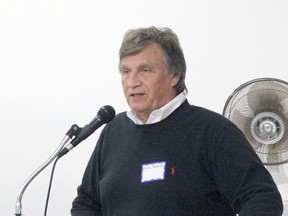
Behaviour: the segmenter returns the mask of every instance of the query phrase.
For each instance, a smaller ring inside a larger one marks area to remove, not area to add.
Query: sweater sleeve
[[[100,136],[93,153],[88,163],[83,176],[81,184],[77,190],[77,195],[72,204],[71,215],[74,216],[102,216],[101,204],[100,200],[99,191],[100,167],[100,150],[101,136]]]
[[[283,207],[281,196],[271,176],[241,131],[237,127],[232,124],[223,128],[216,141],[214,148],[212,159],[213,172],[220,192],[230,206],[241,216],[278,216],[282,215]]]

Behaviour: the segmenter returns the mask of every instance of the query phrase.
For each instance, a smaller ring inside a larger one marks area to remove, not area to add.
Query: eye
[[[146,67],[144,68],[143,68],[139,71],[142,73],[146,73],[144,74],[148,73],[151,73],[152,72],[151,68]]]
[[[128,75],[130,71],[126,68],[121,68],[120,70],[120,74],[123,76],[127,75],[127,73]]]

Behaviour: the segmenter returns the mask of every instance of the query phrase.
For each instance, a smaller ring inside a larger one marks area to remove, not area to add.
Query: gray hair
[[[120,62],[123,58],[123,57],[139,53],[143,48],[150,44],[155,43],[161,47],[164,58],[165,63],[169,74],[179,75],[180,79],[175,87],[177,94],[178,94],[184,90],[188,91],[185,84],[186,68],[186,64],[183,52],[181,47],[177,36],[171,29],[167,28],[157,28],[152,26],[148,28],[144,28],[132,29],[126,32],[123,39],[119,52]]]

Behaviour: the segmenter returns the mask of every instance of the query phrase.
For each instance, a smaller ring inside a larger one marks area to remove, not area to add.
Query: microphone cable
[[[47,193],[46,201],[45,205],[44,216],[47,216],[47,212],[49,200],[51,191],[52,183],[55,170],[56,165],[58,161],[59,157],[57,156],[53,164],[53,166],[51,172],[49,183],[49,185]]]
[[[100,108],[95,118],[82,128],[80,128],[76,125],[72,125],[68,132],[67,132],[65,137],[55,152],[28,178],[22,187],[17,197],[16,202],[15,211],[15,215],[20,216],[22,215],[22,200],[25,190],[35,177],[49,165],[55,158],[54,164],[52,168],[49,185],[46,200],[44,214],[46,216],[47,214],[48,205],[51,191],[52,184],[55,168],[59,158],[60,158],[88,137],[96,130],[104,124],[108,123],[108,122],[112,121],[115,116],[115,109],[111,106],[107,105]],[[74,137],[72,141],[65,148],[65,144],[73,137]]]

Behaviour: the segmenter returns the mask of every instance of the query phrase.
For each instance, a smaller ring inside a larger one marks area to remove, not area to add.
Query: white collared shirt
[[[147,121],[145,124],[150,124],[154,123],[159,122],[167,117],[184,102],[186,99],[187,92],[185,91],[183,91],[164,106],[151,112]],[[126,112],[127,116],[136,124],[144,124],[140,119],[136,117],[132,110],[130,110]]]

